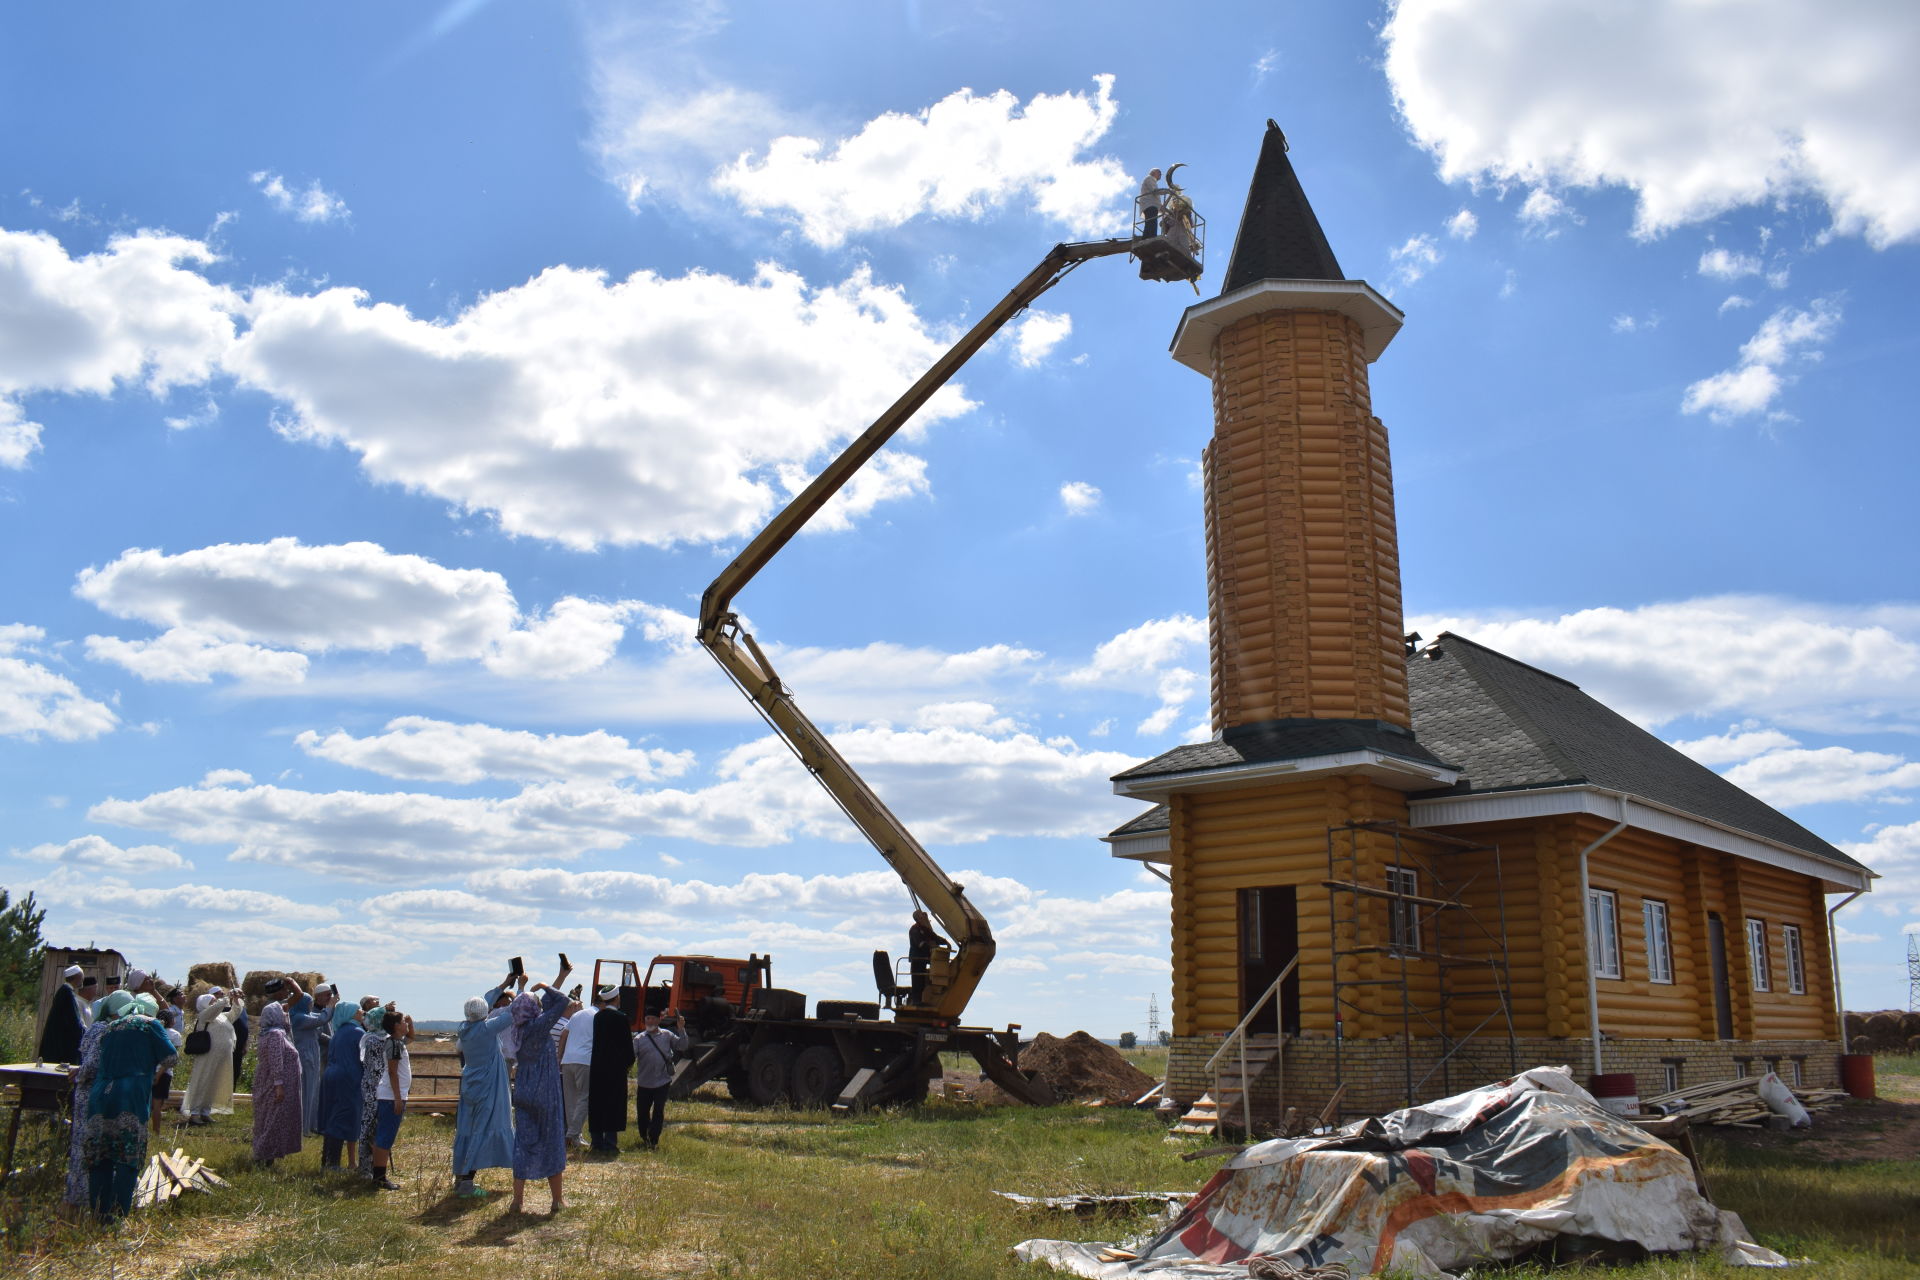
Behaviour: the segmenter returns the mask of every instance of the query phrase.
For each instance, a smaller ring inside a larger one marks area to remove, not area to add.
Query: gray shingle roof
[[[1402,728],[1381,721],[1356,720],[1285,719],[1227,731],[1226,740],[1181,746],[1114,776],[1115,780],[1142,778],[1207,769],[1312,758],[1363,749],[1426,764],[1443,763]]]
[[[1117,775],[1115,780],[1333,753],[1361,745],[1424,761],[1441,761],[1463,772],[1455,787],[1418,795],[1473,794],[1565,785],[1587,785],[1624,792],[1839,865],[1864,870],[1861,864],[1807,829],[1608,708],[1569,682],[1448,632],[1408,664],[1409,690],[1418,745],[1397,734],[1402,750],[1379,745],[1384,736],[1375,729],[1372,741],[1358,742],[1354,726],[1379,722],[1271,722],[1276,725],[1319,725],[1319,732],[1304,728],[1255,736],[1251,745],[1213,742],[1180,747]],[[1164,804],[1142,814],[1111,834],[1139,835],[1169,827]]]
[[[1449,632],[1407,664],[1416,731],[1423,742],[1464,771],[1452,793],[1481,793],[1552,785],[1583,784],[1624,792],[1851,868],[1861,864],[1788,817],[1595,700],[1573,684]]]
[[[1344,276],[1290,162],[1285,136],[1274,121],[1269,120],[1222,288],[1223,295],[1265,279],[1344,280]]]

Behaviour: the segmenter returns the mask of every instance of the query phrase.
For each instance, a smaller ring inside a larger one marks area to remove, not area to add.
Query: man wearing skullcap
[[[627,1128],[627,1080],[634,1062],[634,1047],[630,1039],[632,1029],[627,1017],[617,1006],[619,990],[608,985],[594,993],[598,1010],[593,1016],[593,1045],[589,1073],[587,1129],[591,1137],[591,1147],[598,1154],[618,1156],[618,1134]]]
[[[62,984],[56,989],[37,1051],[39,1061],[77,1064],[80,1060],[80,1043],[88,1025],[81,1011],[79,991],[84,974],[79,965],[70,965],[62,972]]]

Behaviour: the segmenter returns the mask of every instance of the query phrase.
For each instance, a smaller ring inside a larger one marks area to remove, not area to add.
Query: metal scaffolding
[[[1505,896],[1499,848],[1389,821],[1352,822],[1327,829],[1327,844],[1332,988],[1335,1020],[1335,1087],[1345,1083],[1345,1012],[1399,1019],[1403,1048],[1406,1106],[1416,1105],[1428,1081],[1439,1075],[1441,1097],[1455,1092],[1450,1067],[1462,1048],[1496,1023],[1504,1025],[1510,1072],[1518,1073],[1519,1059],[1512,1007]],[[1393,842],[1383,884],[1363,867],[1362,835],[1385,835]],[[1490,997],[1494,1004],[1469,1027],[1458,1027],[1452,1006],[1457,999]],[[1416,1037],[1438,1040],[1438,1059],[1416,1076],[1414,1046]],[[1433,1004],[1425,1004],[1409,979],[1425,970],[1436,976]],[[1474,889],[1485,890],[1490,875],[1495,920],[1470,900]],[[1364,957],[1384,957],[1389,976],[1369,976]],[[1490,853],[1477,869],[1462,869],[1463,854]],[[1365,1000],[1368,988],[1386,995],[1386,1000]],[[1386,902],[1385,912],[1367,909],[1372,902]]]

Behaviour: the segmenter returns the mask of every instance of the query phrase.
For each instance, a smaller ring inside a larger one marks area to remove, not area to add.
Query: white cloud
[[[1477,232],[1479,225],[1478,217],[1469,209],[1463,207],[1445,222],[1445,229],[1450,238],[1461,240],[1471,240]]]
[[[21,468],[39,447],[42,425],[27,418],[22,398],[41,391],[111,395],[117,388],[138,383],[152,396],[209,378],[232,340],[234,295],[189,268],[214,262],[213,253],[200,242],[148,232],[113,238],[102,252],[71,259],[57,240],[43,233],[0,232],[0,388],[0,466]]]
[[[1779,807],[1888,798],[1902,791],[1920,788],[1920,764],[1895,755],[1834,746],[1815,749],[1777,749],[1728,769],[1724,776],[1760,799]]]
[[[1550,237],[1558,234],[1559,228],[1556,224],[1564,220],[1577,223],[1581,220],[1563,199],[1544,186],[1531,189],[1515,215],[1527,230]]]
[[[497,924],[524,921],[528,913],[526,904],[509,894],[491,898],[460,890],[442,888],[398,891],[366,899],[359,904],[361,910],[370,916],[408,921],[431,920],[450,921],[470,929],[483,924]]]
[[[1136,728],[1138,733],[1150,735],[1166,732],[1203,685],[1198,667],[1204,667],[1207,641],[1206,621],[1186,614],[1151,620],[1119,634],[1098,646],[1087,664],[1063,674],[1059,682],[1067,687],[1112,688],[1152,693],[1160,699],[1161,706]]]
[[[1920,84],[1911,73],[1909,52],[1920,45],[1920,8],[1871,0],[1835,0],[1831,4],[1757,6],[1636,0],[1573,7],[1548,0],[1399,0],[1384,32],[1387,73],[1407,127],[1435,155],[1444,178],[1586,186],[1625,185],[1638,195],[1637,231],[1648,236],[1736,208],[1807,192],[1827,202],[1840,231],[1862,233],[1877,247],[1920,232]]]
[[[0,624],[0,736],[36,740],[43,735],[61,741],[92,739],[112,730],[120,721],[109,706],[86,697],[71,680],[18,654],[38,654],[34,646],[45,637],[43,629],[23,624]]]
[[[1109,131],[1118,113],[1111,75],[1099,75],[1092,93],[1037,94],[1025,105],[1004,89],[981,97],[963,88],[916,114],[886,113],[872,120],[852,136],[831,141],[792,135],[775,138],[763,155],[743,155],[713,176],[715,186],[750,211],[791,221],[815,244],[831,248],[858,234],[895,227],[922,215],[977,220],[1018,201],[1079,235],[1113,231],[1126,217],[1119,201],[1130,183],[1116,159],[1084,155]]]
[[[287,435],[352,448],[370,476],[493,515],[505,530],[587,549],[603,543],[656,545],[721,540],[749,534],[829,456],[895,398],[943,349],[898,289],[876,285],[863,267],[837,286],[813,288],[791,271],[764,264],[750,282],[696,271],[673,280],[642,271],[612,284],[600,273],[560,267],[487,297],[445,322],[430,321],[340,287],[304,297],[264,289],[254,294],[254,323],[230,357],[235,373],[293,406]],[[878,504],[925,490],[923,462],[894,449],[866,469],[824,522],[839,527]],[[942,389],[921,411],[908,434],[972,408],[958,384]]]
[[[85,835],[60,844],[41,844],[15,854],[20,858],[132,875],[163,871],[189,869],[193,864],[168,847],[152,845],[138,845],[122,848],[96,835]]]
[[[1816,299],[1809,311],[1783,307],[1774,313],[1741,349],[1739,365],[1691,384],[1683,397],[1682,412],[1689,414],[1705,412],[1717,423],[1768,411],[1791,376],[1780,371],[1790,362],[1819,360],[1821,353],[1815,348],[1831,339],[1841,320],[1841,309],[1832,299]]]
[[[1091,514],[1101,506],[1102,494],[1100,489],[1084,481],[1070,481],[1060,487],[1059,496],[1066,513],[1071,516]]]
[[[1909,824],[1885,826],[1870,830],[1869,838],[1863,841],[1842,843],[1840,847],[1880,875],[1863,906],[1872,906],[1884,915],[1920,912],[1920,820]]]
[[[1646,605],[1631,609],[1595,608],[1550,618],[1409,617],[1407,627],[1432,637],[1447,629],[1575,682],[1616,711],[1646,726],[1692,715],[1755,716],[1784,727],[1836,732],[1920,725],[1920,606],[1904,605],[1845,610],[1778,598],[1725,596]]]
[[[128,800],[106,799],[89,810],[90,821],[165,833],[182,842],[233,845],[236,860],[293,866],[370,881],[393,881],[623,847],[633,838],[649,836],[761,848],[808,836],[857,839],[846,819],[778,739],[767,736],[728,751],[715,766],[716,783],[697,789],[641,789],[586,778],[535,784],[505,798],[451,798],[425,794],[305,791],[252,783],[242,774]],[[1067,738],[1042,739],[991,717],[979,729],[943,724],[908,731],[881,724],[836,731],[833,742],[920,837],[930,843],[972,843],[1003,835],[1064,838],[1097,835],[1121,820],[1126,805],[1108,794],[1105,780],[1135,761],[1122,753],[1083,751]]]
[[[323,921],[338,919],[338,910],[321,904],[302,903],[270,892],[191,883],[155,888],[138,888],[93,866],[77,871],[72,864],[58,865],[49,876],[29,886],[40,902],[82,909],[89,920],[118,916],[137,916],[171,921],[170,932],[180,934],[179,920],[192,920],[191,934],[203,940],[210,925],[217,928],[217,917],[242,917],[250,922]]]
[[[1072,331],[1071,315],[1029,308],[1023,315],[1013,334],[1013,360],[1021,368],[1032,368],[1040,364]]]
[[[1717,313],[1723,315],[1730,311],[1754,306],[1752,300],[1741,295],[1735,294],[1724,299],[1717,309]]]
[[[532,781],[574,778],[610,780],[630,778],[646,781],[678,776],[692,766],[692,753],[635,747],[623,738],[601,731],[578,735],[538,734],[478,724],[454,724],[414,715],[390,720],[381,734],[358,738],[340,729],[324,737],[311,730],[300,733],[294,741],[307,754],[395,778],[461,783],[493,778]]]
[[[291,188],[279,173],[268,171],[256,171],[250,175],[250,180],[277,211],[289,215],[303,223],[322,223],[344,220],[351,215],[343,199],[325,190],[317,180],[311,182],[303,189]]]
[[[1630,333],[1655,330],[1660,326],[1660,317],[1655,313],[1640,318],[1630,314],[1615,315],[1611,323],[1611,330],[1616,333]]]
[[[150,549],[130,549],[105,566],[81,571],[74,592],[113,616],[147,622],[166,630],[148,641],[89,636],[89,657],[122,665],[149,680],[204,682],[219,673],[250,680],[299,682],[306,673],[308,653],[348,650],[383,652],[413,646],[430,662],[475,660],[508,677],[558,679],[600,667],[614,654],[634,605],[563,598],[543,617],[522,614],[504,578],[490,570],[448,569],[420,556],[395,554],[366,542],[313,546],[283,537],[266,543],[219,544],[173,555]]]
[[[1759,275],[1763,269],[1760,260],[1756,256],[1734,253],[1722,247],[1716,247],[1703,253],[1698,263],[1698,270],[1701,275],[1717,279],[1730,280],[1749,275]]]
[[[1673,747],[1702,764],[1712,767],[1751,759],[1769,751],[1800,746],[1797,740],[1775,729],[1760,729],[1750,724],[1730,727],[1729,733],[1670,743]]]
[[[1267,49],[1252,64],[1253,81],[1256,87],[1264,83],[1268,76],[1281,64],[1282,58],[1279,49]]]
[[[1424,233],[1414,235],[1390,251],[1391,270],[1390,277],[1394,284],[1403,286],[1415,283],[1442,260],[1442,255],[1433,236]]]

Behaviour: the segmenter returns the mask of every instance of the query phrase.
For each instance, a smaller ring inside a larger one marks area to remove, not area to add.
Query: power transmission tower
[[[1150,995],[1147,1017],[1147,1028],[1150,1044],[1158,1044],[1160,1032],[1160,1018],[1157,1001],[1157,995]]]
[[[1909,978],[1909,1011],[1920,1011],[1920,935],[1909,934],[1907,938],[1907,962]]]

